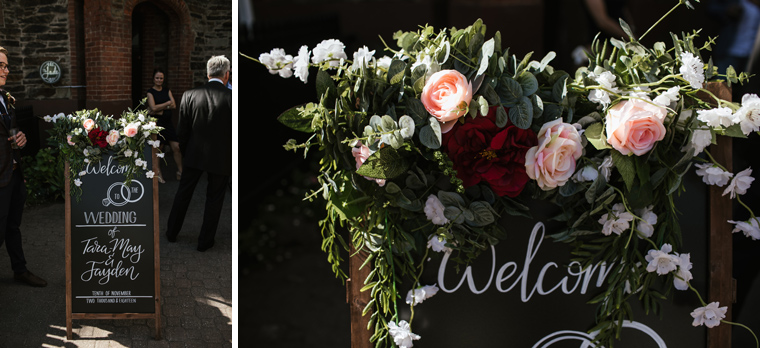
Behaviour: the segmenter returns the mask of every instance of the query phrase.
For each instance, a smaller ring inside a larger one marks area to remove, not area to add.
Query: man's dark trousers
[[[222,211],[227,185],[229,181],[229,176],[206,172],[208,181],[207,185],[205,207],[201,229],[198,239],[198,247],[208,247],[213,243]],[[166,235],[171,240],[176,238],[182,228],[189,205],[195,189],[204,172],[202,170],[185,166],[183,170],[180,182],[167,223],[167,230]]]

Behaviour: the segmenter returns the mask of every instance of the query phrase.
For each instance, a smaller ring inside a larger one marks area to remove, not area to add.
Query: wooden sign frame
[[[736,282],[733,276],[733,240],[732,225],[726,221],[733,219],[733,204],[729,196],[723,195],[723,188],[710,184],[708,193],[709,197],[708,270],[708,302],[719,302],[720,306],[728,306],[725,321],[732,321],[732,308],[736,300]],[[709,150],[715,160],[733,172],[732,147],[732,138],[727,136],[718,136],[715,145],[710,145]],[[732,341],[732,325],[723,324],[707,330],[707,348],[731,347]],[[705,88],[716,96],[727,101],[732,101],[732,90],[724,83],[711,82],[706,84]]]
[[[66,332],[68,341],[72,339],[72,328],[73,320],[82,319],[155,319],[155,340],[161,340],[161,311],[160,274],[160,242],[158,192],[159,186],[156,178],[152,179],[153,198],[152,196],[153,219],[154,271],[154,295],[155,293],[154,313],[72,313],[72,289],[71,232],[71,195],[69,182],[69,163],[66,161],[64,170],[65,194],[65,256],[66,278]],[[152,148],[151,154],[153,169],[158,167],[157,149]]]
[[[709,223],[708,240],[708,302],[719,302],[721,306],[728,306],[725,321],[732,321],[732,308],[736,300],[736,281],[733,277],[733,250],[732,227],[727,221],[733,219],[733,207],[731,198],[722,194],[723,188],[711,185],[708,190]],[[361,252],[357,253],[352,246],[349,262],[349,278],[346,283],[347,301],[349,305],[351,326],[351,348],[369,348],[373,347],[369,339],[371,334],[367,329],[370,313],[362,317],[362,310],[371,299],[369,291],[359,291],[370,271],[369,267],[360,268],[368,254]],[[732,150],[732,138],[725,136],[719,136],[716,144],[710,146],[709,150],[715,160],[733,171]],[[731,347],[732,325],[723,324],[707,330],[706,347],[711,348]],[[705,84],[705,88],[716,96],[727,101],[732,101],[732,90],[724,83],[710,82]]]

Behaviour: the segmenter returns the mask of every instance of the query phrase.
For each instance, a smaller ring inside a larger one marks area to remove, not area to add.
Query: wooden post
[[[159,209],[159,185],[158,181],[155,177],[152,181],[153,191],[153,213],[154,261],[154,279],[155,311],[153,316],[155,324],[155,340],[162,340],[161,304],[162,305],[160,268],[160,242]],[[158,150],[154,147],[151,151],[152,163],[152,170],[155,171],[160,165],[157,154]],[[154,141],[158,140],[155,134],[150,137]]]
[[[732,321],[732,305],[735,301],[735,281],[732,274],[732,257],[733,253],[732,234],[732,226],[726,221],[733,218],[732,201],[728,195],[723,196],[724,187],[718,187],[714,185],[709,185],[709,205],[710,209],[708,250],[709,260],[709,271],[708,302],[719,302],[720,306],[728,306],[725,320]],[[732,138],[725,136],[717,137],[717,144],[710,146],[709,150],[712,157],[729,171],[733,171],[732,162]],[[731,333],[732,325],[723,324],[707,330],[707,348],[731,347]],[[720,98],[728,101],[732,99],[731,90],[723,83],[707,83],[705,88]]]
[[[369,323],[370,313],[362,317],[362,312],[370,300],[370,291],[361,292],[360,290],[364,285],[364,281],[370,273],[371,267],[367,266],[361,269],[360,268],[369,255],[364,251],[357,253],[352,244],[349,259],[349,278],[346,283],[347,289],[347,301],[350,310],[351,348],[371,348],[370,340],[371,334],[367,327]]]
[[[72,340],[72,312],[71,281],[72,277],[71,272],[71,222],[70,179],[70,169],[69,162],[66,160],[64,170],[65,203],[65,267],[66,279],[65,283],[66,287],[66,331],[68,340]]]

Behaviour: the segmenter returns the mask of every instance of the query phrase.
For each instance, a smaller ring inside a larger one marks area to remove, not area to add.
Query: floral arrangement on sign
[[[127,183],[133,178],[147,169],[147,162],[143,150],[147,144],[156,148],[160,148],[160,142],[153,139],[163,128],[156,125],[156,119],[139,110],[134,111],[130,109],[124,112],[118,119],[104,114],[97,109],[77,111],[73,114],[66,115],[62,113],[52,116],[45,116],[43,120],[53,124],[50,141],[57,146],[65,161],[69,162],[69,186],[77,198],[80,194],[82,182],[80,177],[86,175],[86,164],[100,162],[103,155],[112,151],[116,160],[123,168]],[[151,179],[154,175],[153,171],[146,171],[145,176]],[[164,154],[160,152],[156,155],[162,159]]]
[[[690,253],[681,249],[682,239],[673,195],[684,189],[683,176],[693,168],[706,184],[725,187],[725,194],[739,201],[754,179],[749,168],[733,175],[704,150],[719,136],[745,137],[760,130],[760,96],[748,94],[738,103],[720,99],[704,87],[708,80],[721,80],[728,84],[745,82],[749,76],[730,68],[722,74],[701,54],[715,43],[711,38],[697,45],[699,31],[672,36],[672,47],[660,42],[645,48],[633,35],[625,22],[621,21],[629,40],[594,41],[588,65],[571,74],[552,68],[553,51],[538,61],[510,55],[498,32],[486,41],[486,26],[480,20],[467,28],[436,31],[428,25],[415,32],[397,32],[393,36],[399,48],[385,47],[392,55],[379,57],[365,46],[348,57],[340,40],[325,40],[311,50],[303,45],[295,58],[276,48],[255,58],[273,73],[306,81],[315,67],[318,101],[288,109],[278,119],[284,125],[312,135],[303,143],[289,140],[283,147],[308,153],[315,146],[321,151],[320,189],[305,197],[310,200],[322,196],[328,215],[321,223],[324,249],[337,277],[347,278],[341,266],[349,247],[370,253],[363,267],[372,268],[362,291],[372,292],[364,313],[370,315],[371,340],[378,347],[410,347],[421,337],[411,332],[415,306],[438,291],[437,286],[418,283],[429,252],[451,253],[450,259],[464,266],[506,234],[496,220],[507,215],[530,216],[526,203],[533,199],[556,203],[561,213],[553,218],[567,225],[552,238],[572,245],[572,257],[587,267],[601,261],[616,265],[604,291],[590,302],[598,304],[596,341],[609,348],[619,336],[623,321],[633,318],[628,299],[636,297],[644,303],[647,312],[658,312],[658,303],[671,289],[695,291],[703,306],[692,311],[693,324],[714,327],[722,321],[727,309],[716,302],[707,304],[690,284],[692,279]],[[753,240],[760,239],[760,222],[751,211],[749,221],[727,221]],[[402,278],[416,285],[406,293],[405,302],[413,307],[409,322],[398,316]],[[341,235],[338,226],[348,227],[348,240]],[[680,0],[668,14],[681,5],[692,6],[688,1]]]

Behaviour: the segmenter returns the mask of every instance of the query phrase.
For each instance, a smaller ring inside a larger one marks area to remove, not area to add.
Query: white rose
[[[449,221],[444,215],[444,210],[445,208],[437,197],[437,196],[431,194],[428,198],[424,209],[427,219],[431,221],[434,225],[446,225]]]

